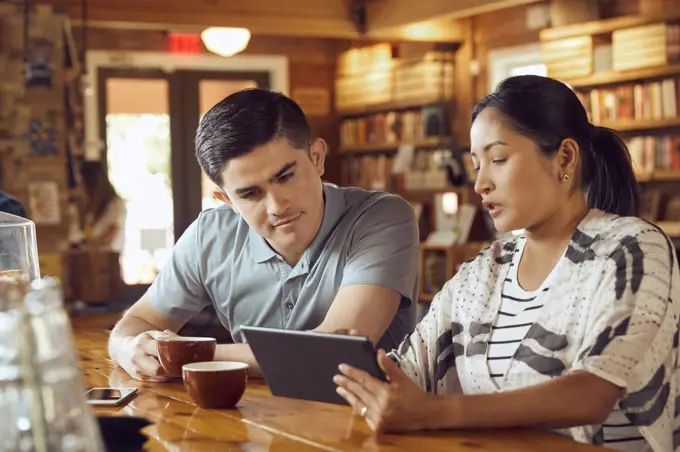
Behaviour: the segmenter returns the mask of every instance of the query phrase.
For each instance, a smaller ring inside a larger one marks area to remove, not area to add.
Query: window
[[[511,76],[524,75],[534,75],[547,76],[547,69],[542,59],[540,43],[533,43],[531,44],[497,49],[489,52],[488,60],[489,74],[489,92],[493,92],[498,84],[503,80]],[[524,230],[511,231],[511,235],[520,235],[524,233]]]
[[[531,43],[533,44],[502,48],[490,51],[488,56],[489,78],[489,92],[493,92],[498,84],[506,78],[518,75],[536,75],[547,76],[547,69],[542,59],[540,43]]]

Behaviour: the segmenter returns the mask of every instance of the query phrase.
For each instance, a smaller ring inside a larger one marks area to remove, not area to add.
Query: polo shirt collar
[[[344,195],[341,190],[336,185],[324,183],[323,188],[325,202],[322,223],[317,234],[303,256],[307,264],[307,268],[310,268],[316,260],[324,248],[328,238],[343,215],[345,211],[346,204]]]
[[[270,246],[264,238],[257,233],[254,229],[250,228],[248,235],[248,245],[251,254],[256,263],[263,263],[277,256],[277,254]]]

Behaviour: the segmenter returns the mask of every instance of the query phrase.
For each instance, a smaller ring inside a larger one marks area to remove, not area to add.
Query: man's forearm
[[[156,327],[140,318],[130,315],[126,315],[116,324],[111,333],[108,344],[108,349],[110,357],[117,365],[121,365],[117,352],[121,347],[125,340],[129,340],[144,332],[158,329]]]
[[[521,389],[504,392],[488,394],[446,396],[433,399],[427,424],[430,428],[439,429],[530,427],[553,429],[600,423],[607,417],[620,393],[620,389],[608,382],[584,371],[553,379],[545,383]]]
[[[214,359],[216,361],[234,361],[247,363],[249,366],[249,371],[248,369],[249,376],[260,378],[261,376],[261,371],[248,344],[222,344],[217,346]]]

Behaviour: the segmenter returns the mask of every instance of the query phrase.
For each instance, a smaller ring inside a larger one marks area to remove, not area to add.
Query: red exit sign
[[[198,54],[203,52],[201,39],[199,34],[170,32],[167,36],[168,45],[169,51],[174,53],[193,54]]]

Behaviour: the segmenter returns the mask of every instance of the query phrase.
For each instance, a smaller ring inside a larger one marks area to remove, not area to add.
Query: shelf
[[[651,78],[658,78],[680,74],[680,64],[637,69],[623,72],[609,72],[595,73],[589,76],[575,79],[562,80],[574,88],[582,88],[644,80]]]
[[[424,189],[400,190],[393,192],[408,201],[419,202],[432,202],[435,195],[445,193],[454,192],[458,194],[460,204],[465,203],[480,204],[482,198],[478,197],[471,186],[452,186],[438,189]]]
[[[680,237],[680,221],[659,221],[654,223],[665,232],[664,233],[670,237]]]
[[[421,242],[420,244],[420,248],[421,250],[430,251],[449,251],[454,245],[429,244],[426,242]]]
[[[336,112],[339,116],[358,116],[389,111],[415,109],[441,104],[453,104],[454,100],[453,98],[449,99],[422,99],[406,101],[397,101],[351,108],[345,109],[337,109]]]
[[[637,119],[608,122],[597,123],[596,126],[606,127],[621,132],[639,131],[659,129],[676,127],[680,127],[680,117],[675,118],[659,119]]]
[[[638,182],[665,181],[675,181],[680,180],[680,170],[659,170],[648,173],[641,173],[635,174]]]
[[[595,35],[609,33],[619,29],[628,28],[659,22],[668,22],[680,18],[680,11],[663,11],[665,12],[644,16],[625,16],[558,27],[554,27],[545,29],[540,32],[540,41],[547,41],[556,40],[585,35]]]
[[[416,149],[421,148],[430,148],[440,146],[448,146],[451,142],[450,138],[445,138],[436,137],[434,138],[420,140],[413,143],[392,143],[372,144],[368,144],[352,146],[342,146],[340,149],[340,153],[346,154],[359,153],[382,152],[392,152],[397,151],[400,146],[412,144]]]

